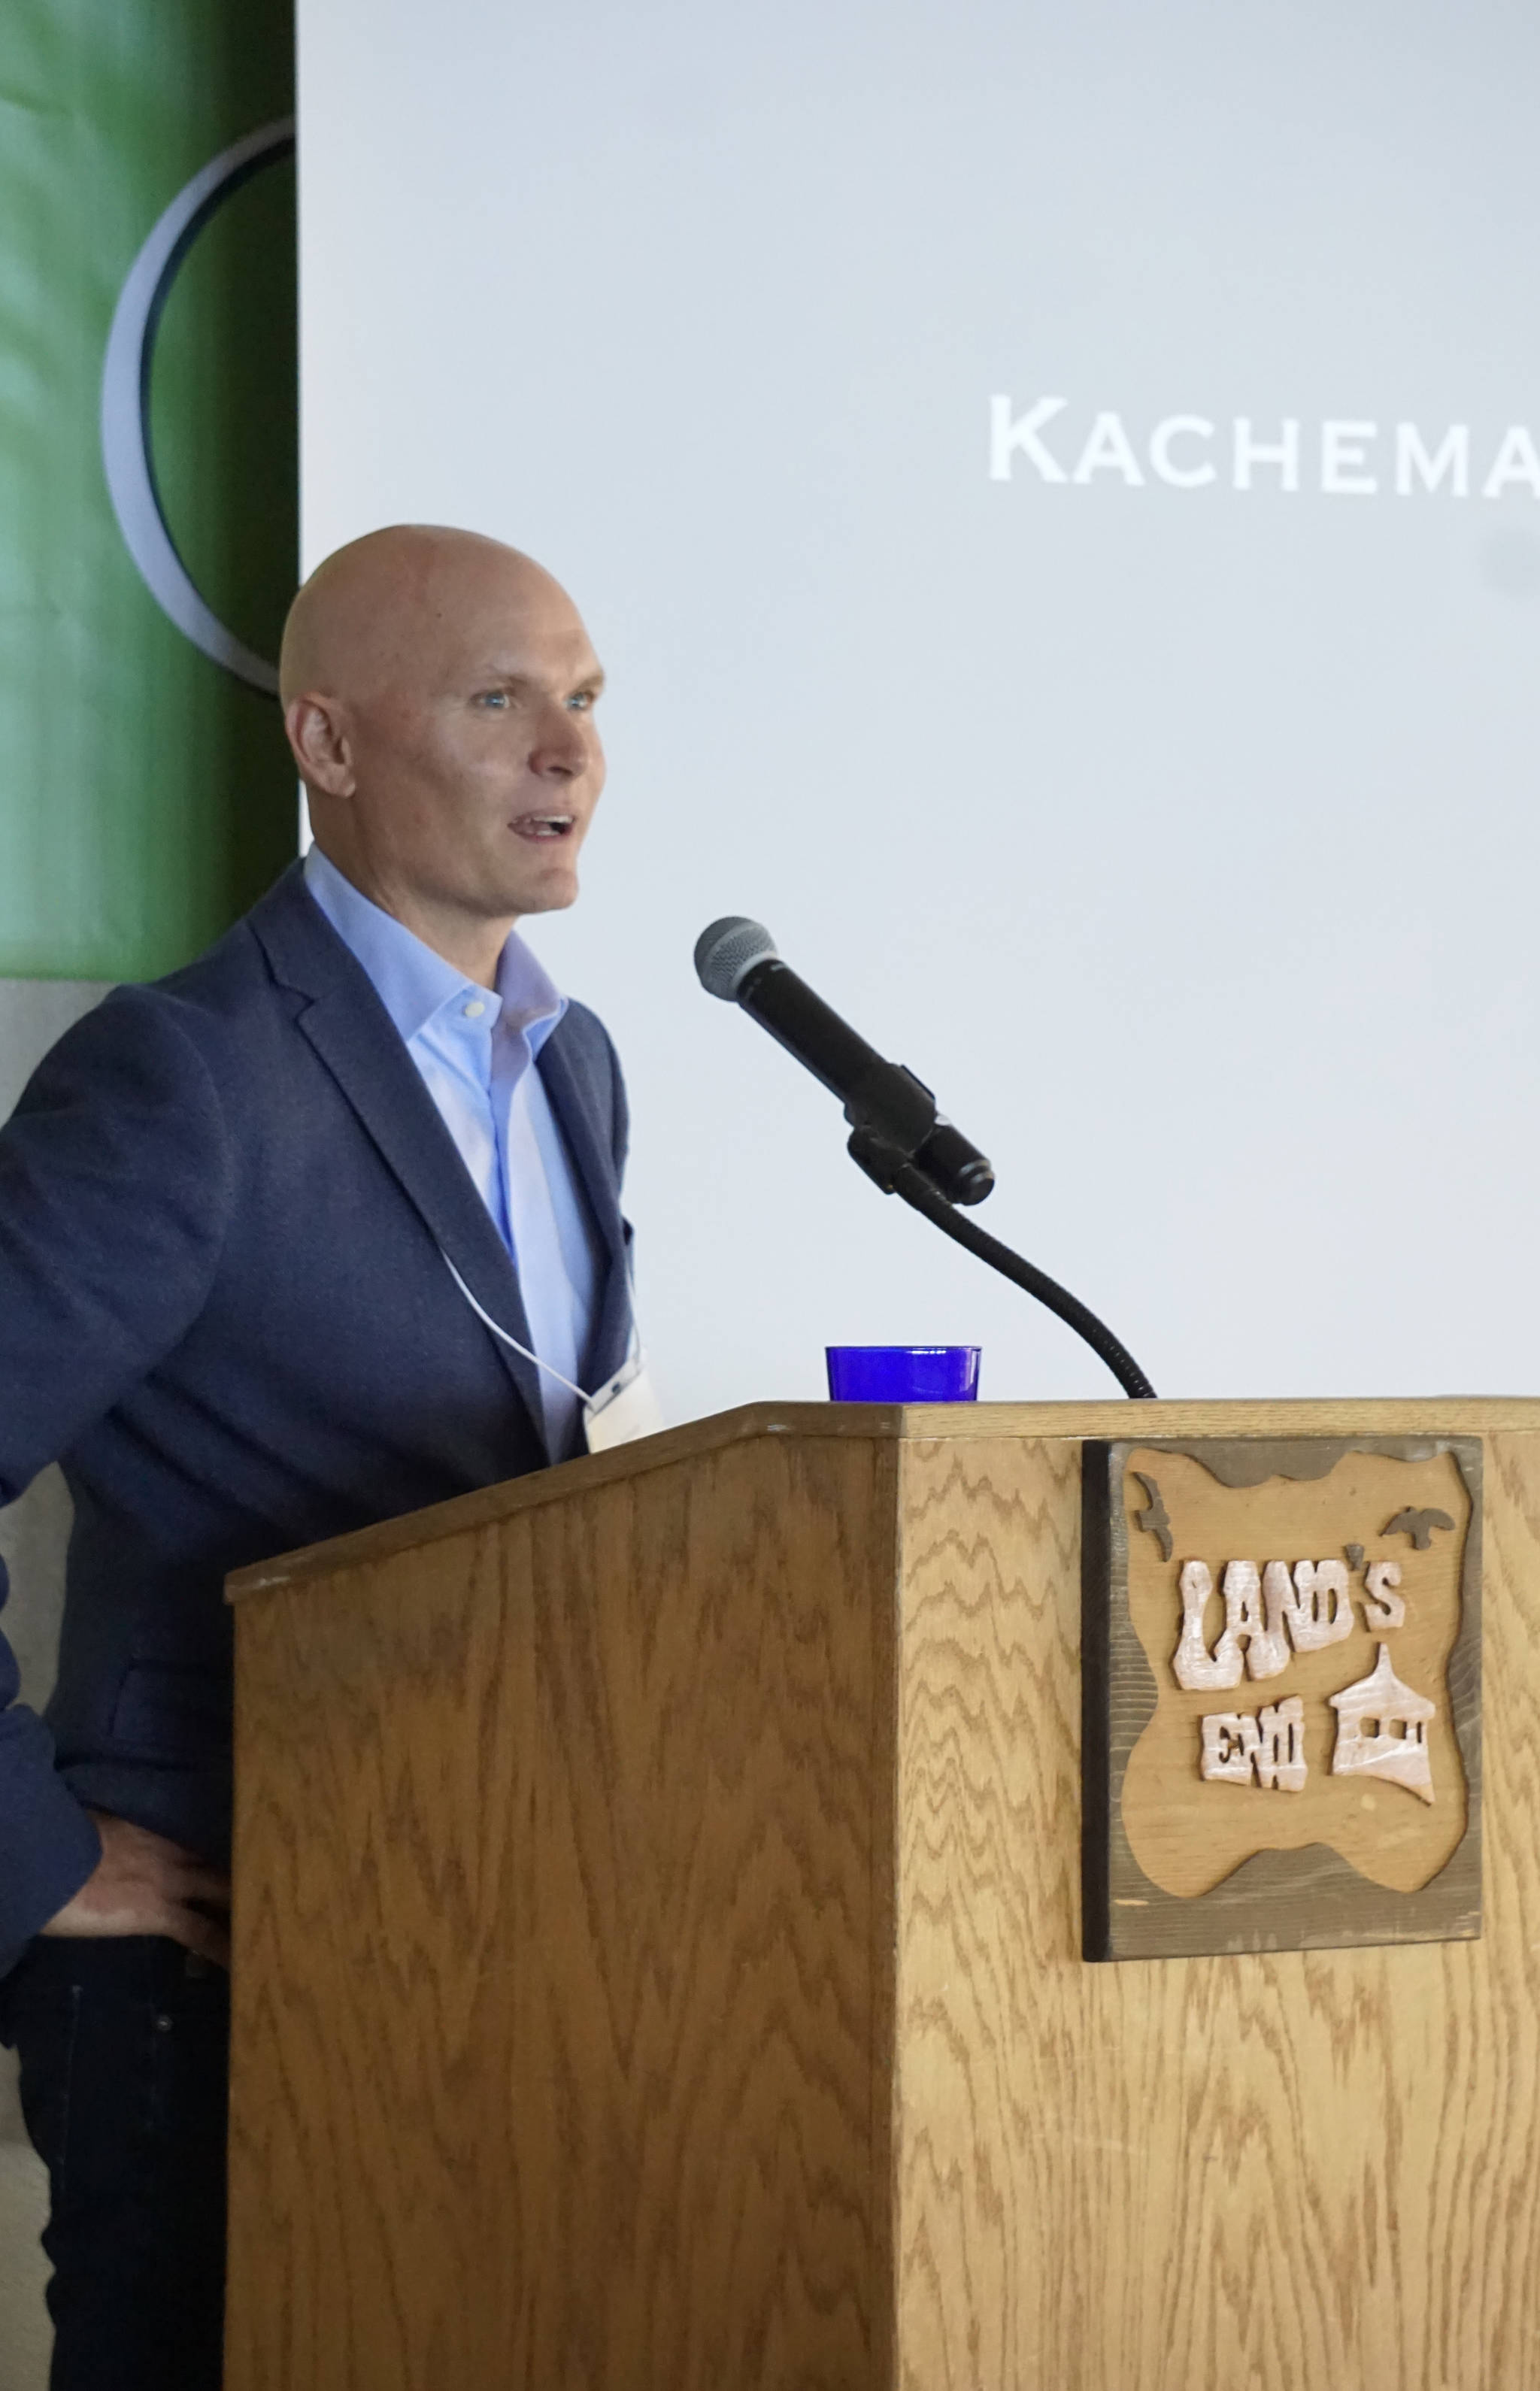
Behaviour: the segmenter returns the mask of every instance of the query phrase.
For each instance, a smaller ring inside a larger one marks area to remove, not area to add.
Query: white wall
[[[1535,1380],[1540,1282],[1528,1265],[1537,1091],[1533,913],[1537,834],[1540,466],[1506,428],[1540,433],[1540,328],[1532,284],[1540,208],[1540,21],[1489,0],[1297,0],[1249,6],[795,0],[752,12],[704,1],[300,0],[304,489],[306,557],[397,517],[469,523],[528,546],[573,587],[610,668],[611,779],[578,911],[537,934],[563,981],[601,1006],[622,1046],[636,1102],[635,1211],[649,1337],[678,1416],[761,1393],[818,1393],[824,1340],[977,1337],[992,1396],[1113,1391],[1064,1330],[868,1188],[844,1158],[836,1108],[750,1025],[695,989],[689,950],[706,919],[743,910],[871,1037],[918,1070],[1000,1167],[986,1221],[1102,1309],[1166,1393],[1528,1389]],[[1394,424],[1434,451],[1450,425],[1469,427],[1470,493],[1396,491]],[[1018,447],[990,479],[990,394],[1067,401],[1042,433],[1062,483]],[[1300,488],[1273,465],[1236,486],[1235,419],[1266,443],[1300,423]],[[1160,479],[1149,435],[1176,414],[1217,427],[1171,438],[1169,469],[1216,461],[1199,487]]]

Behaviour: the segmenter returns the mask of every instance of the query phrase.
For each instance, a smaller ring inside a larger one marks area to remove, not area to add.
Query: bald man
[[[583,1396],[619,1371],[632,1333],[620,1181],[628,1132],[622,1079],[602,1025],[559,995],[515,929],[522,917],[569,906],[604,770],[594,715],[602,678],[581,618],[557,582],[517,551],[463,532],[396,526],[329,558],[294,601],[281,654],[284,719],[310,802],[316,846],[206,957],[160,984],[118,989],[46,1057],[0,1138],[0,1503],[60,1459],[75,1502],[58,1686],[44,1719],[19,1706],[10,1649],[0,1645],[0,2030],[20,2051],[24,2115],[50,2175],[56,2391],[201,2391],[220,2382],[232,1648],[222,1580],[235,1567],[533,1469],[581,1449]]]

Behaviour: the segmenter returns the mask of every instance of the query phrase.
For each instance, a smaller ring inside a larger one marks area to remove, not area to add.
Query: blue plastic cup
[[[969,1402],[977,1400],[980,1349],[976,1346],[843,1346],[825,1348],[830,1399],[835,1401],[893,1403]]]

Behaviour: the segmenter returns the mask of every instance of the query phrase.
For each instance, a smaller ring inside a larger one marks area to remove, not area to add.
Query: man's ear
[[[342,707],[334,699],[313,693],[303,693],[290,702],[283,714],[286,732],[301,775],[307,784],[339,799],[351,796],[356,785],[350,745]]]

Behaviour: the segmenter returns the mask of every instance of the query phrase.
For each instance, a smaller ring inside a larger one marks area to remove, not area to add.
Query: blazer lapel
[[[523,1345],[531,1339],[513,1264],[458,1150],[403,1041],[362,968],[311,899],[295,865],[248,917],[279,983],[310,1000],[296,1015],[296,1025],[330,1074],[408,1198],[488,1315]],[[524,1404],[542,1446],[547,1443],[537,1367],[485,1332]],[[446,1289],[457,1303],[463,1301],[445,1271]]]
[[[602,1384],[621,1364],[628,1346],[632,1321],[632,1305],[624,1222],[609,1138],[585,1079],[575,1069],[559,1023],[541,1049],[537,1066],[586,1195],[608,1263],[586,1356],[593,1385]]]

